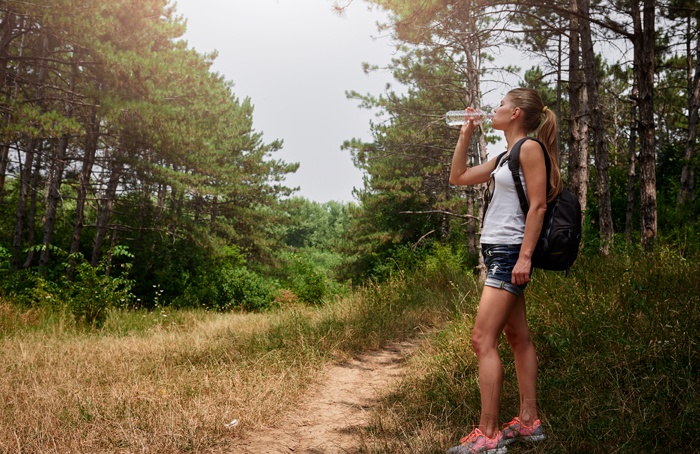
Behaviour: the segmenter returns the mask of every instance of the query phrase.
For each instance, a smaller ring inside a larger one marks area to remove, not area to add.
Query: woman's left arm
[[[529,210],[526,217],[524,236],[518,260],[512,272],[512,284],[521,285],[529,282],[532,264],[532,257],[542,226],[547,206],[547,181],[545,161],[543,151],[539,143],[533,140],[527,140],[522,145],[520,155],[520,163],[523,173],[529,204]]]

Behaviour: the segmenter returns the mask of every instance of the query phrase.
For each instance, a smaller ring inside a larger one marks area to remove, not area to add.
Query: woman
[[[530,280],[532,266],[531,259],[542,225],[547,203],[561,191],[562,183],[558,163],[556,143],[557,130],[556,115],[545,106],[539,94],[531,89],[520,88],[509,91],[494,112],[492,128],[503,131],[509,151],[520,140],[537,130],[537,137],[545,146],[551,162],[550,183],[548,188],[543,147],[533,139],[522,142],[520,156],[521,178],[530,206],[526,216],[521,209],[513,178],[507,164],[508,153],[497,163],[497,158],[471,168],[467,167],[467,148],[476,126],[470,118],[462,127],[453,157],[449,183],[457,185],[472,185],[490,182],[491,199],[484,217],[481,239],[482,252],[488,271],[478,308],[471,340],[478,362],[481,409],[479,426],[461,440],[461,444],[449,450],[448,454],[469,454],[478,453],[501,454],[507,452],[506,445],[519,440],[536,441],[546,438],[537,413],[536,397],[537,359],[526,318],[526,305],[523,291]],[[503,331],[513,351],[520,398],[519,414],[499,430],[499,406],[503,377],[503,369],[498,350],[498,341]]]

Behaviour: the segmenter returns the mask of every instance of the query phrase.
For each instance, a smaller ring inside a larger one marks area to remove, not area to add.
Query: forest
[[[528,291],[528,320],[538,357],[538,405],[548,438],[536,446],[508,447],[514,452],[685,452],[700,443],[699,361],[700,293],[700,202],[697,191],[700,84],[700,2],[696,0],[376,0],[327,2],[328,14],[364,7],[378,8],[388,14],[377,30],[394,45],[394,57],[385,68],[367,64],[357,71],[389,71],[395,81],[380,93],[360,93],[347,86],[348,101],[377,113],[370,140],[348,137],[342,147],[364,175],[351,203],[320,203],[300,197],[284,181],[300,165],[279,159],[284,139],[267,141],[253,126],[255,99],[237,96],[234,82],[212,70],[217,54],[200,54],[183,39],[187,24],[171,0],[0,0],[0,427],[0,452],[231,452],[275,424],[282,412],[295,412],[302,395],[323,379],[325,367],[399,341],[421,339],[418,352],[405,361],[406,373],[357,432],[359,453],[444,453],[480,415],[477,364],[468,340],[482,284],[483,261],[477,253],[485,187],[454,187],[447,181],[458,130],[445,124],[445,111],[483,105],[517,85],[536,88],[560,121],[559,158],[566,187],[576,194],[584,211],[582,247],[570,273],[535,270]],[[498,136],[486,123],[472,138],[469,161],[477,164],[501,151]],[[520,398],[512,358],[504,348],[503,413],[516,409]],[[527,68],[496,58],[503,50],[519,55]]]
[[[689,257],[697,257],[700,241],[697,222],[700,205],[696,195],[698,112],[700,101],[700,6],[693,0],[601,1],[584,0],[529,2],[422,0],[400,2],[375,0],[369,3],[390,13],[390,22],[381,25],[397,48],[389,68],[365,67],[365,71],[391,71],[400,90],[366,94],[348,91],[360,108],[377,109],[385,118],[372,124],[373,139],[367,143],[349,137],[344,147],[365,175],[364,187],[355,189],[356,203],[317,203],[296,196],[283,180],[299,166],[275,158],[282,141],[263,142],[262,133],[253,129],[254,100],[237,98],[230,82],[210,69],[216,55],[200,54],[181,39],[186,28],[174,5],[165,0],[121,0],[86,4],[75,0],[5,1],[0,4],[0,105],[3,119],[0,140],[0,293],[20,305],[67,304],[77,320],[99,325],[110,308],[152,308],[162,305],[220,310],[271,308],[290,300],[314,304],[369,279],[381,281],[398,269],[409,269],[438,246],[448,245],[463,260],[465,270],[478,268],[477,244],[483,188],[457,188],[448,184],[449,161],[458,132],[444,124],[444,111],[482,104],[485,90],[506,92],[504,75],[521,75],[522,85],[538,89],[560,120],[560,154],[566,185],[576,193],[585,212],[583,254],[610,256],[617,249],[669,246]],[[504,67],[492,54],[505,45],[530,58],[532,68]],[[483,162],[496,139],[487,125],[474,140],[472,163]],[[349,1],[335,9],[362,7]]]

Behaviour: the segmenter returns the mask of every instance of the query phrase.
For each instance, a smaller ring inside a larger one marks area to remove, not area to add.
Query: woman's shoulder
[[[546,152],[544,144],[537,139],[533,137],[526,137],[521,146],[521,153],[525,152],[526,153],[532,153],[536,152],[539,153]]]
[[[520,155],[520,160],[522,164],[523,160],[526,164],[531,163],[544,163],[544,154],[546,151],[543,145],[537,140],[526,140],[521,144]]]

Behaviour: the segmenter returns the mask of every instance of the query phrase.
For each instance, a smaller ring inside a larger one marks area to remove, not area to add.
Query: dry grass
[[[369,285],[347,298],[318,307],[294,307],[267,314],[215,314],[203,312],[113,312],[100,331],[83,329],[64,316],[39,310],[23,310],[0,302],[0,453],[201,452],[231,452],[231,446],[248,432],[273,423],[276,417],[293,405],[308,386],[313,384],[325,362],[340,360],[388,342],[412,337],[416,332],[442,324],[455,310],[453,297],[444,298],[452,284],[448,275],[435,270],[417,273],[413,278],[398,277],[382,285]],[[239,425],[230,430],[224,424],[239,419]]]
[[[382,285],[369,285],[347,298],[318,307],[296,306],[270,314],[215,314],[204,312],[113,312],[100,331],[81,328],[64,315],[43,311],[21,310],[7,304],[0,306],[0,434],[0,452],[45,453],[96,452],[229,452],[239,438],[268,424],[296,403],[307,387],[315,382],[325,363],[344,359],[388,342],[414,336],[420,330],[443,323],[455,309],[451,298],[443,298],[448,282],[420,272],[415,279],[398,278]],[[227,428],[225,424],[235,419],[240,423],[234,428]]]
[[[222,448],[243,429],[257,426],[277,413],[313,378],[316,369],[300,368],[280,360],[274,350],[260,356],[250,355],[250,339],[275,323],[275,315],[200,315],[185,327],[165,328],[158,326],[142,334],[122,336],[96,333],[78,334],[36,332],[12,335],[0,341],[0,362],[3,366],[0,393],[3,398],[0,417],[0,452],[203,452]],[[234,432],[223,425],[235,418],[242,422]]]

